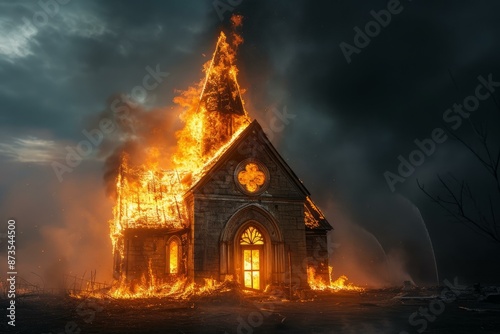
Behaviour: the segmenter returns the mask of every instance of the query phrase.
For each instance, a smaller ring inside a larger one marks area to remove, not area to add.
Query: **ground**
[[[16,327],[8,326],[5,316],[0,326],[1,333],[211,333],[400,333],[405,331],[409,333],[500,333],[500,305],[496,296],[487,297],[488,293],[478,293],[471,290],[458,292],[445,287],[431,289],[404,291],[400,289],[372,290],[361,292],[314,292],[303,294],[303,299],[288,300],[282,294],[246,293],[232,290],[201,297],[193,297],[188,300],[175,300],[167,298],[124,300],[109,298],[94,299],[90,298],[77,299],[62,295],[35,295],[16,297]],[[9,301],[1,299],[1,308],[5,310]]]

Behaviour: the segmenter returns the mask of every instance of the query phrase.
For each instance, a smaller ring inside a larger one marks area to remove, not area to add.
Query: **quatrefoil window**
[[[254,161],[250,161],[239,165],[241,166],[237,170],[236,176],[239,184],[246,192],[253,194],[260,192],[264,188],[267,183],[268,178],[267,176],[268,174],[266,169],[259,163]]]

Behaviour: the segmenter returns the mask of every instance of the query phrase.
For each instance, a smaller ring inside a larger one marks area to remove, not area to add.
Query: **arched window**
[[[180,247],[177,238],[172,238],[170,242],[168,244],[166,248],[167,258],[166,268],[168,273],[173,274],[177,274],[179,273]]]
[[[262,235],[257,229],[252,226],[249,226],[243,233],[240,240],[240,244],[243,245],[263,245],[264,243],[264,239]]]

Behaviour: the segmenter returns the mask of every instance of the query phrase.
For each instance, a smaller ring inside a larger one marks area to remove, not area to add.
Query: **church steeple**
[[[234,133],[243,123],[248,122],[248,118],[241,95],[240,89],[236,78],[237,74],[237,69],[233,62],[235,57],[235,51],[227,41],[225,33],[221,32],[211,61],[206,69],[206,77],[200,97],[198,112],[205,113],[203,129],[204,134],[202,145],[202,155],[210,154],[232,137]]]
[[[206,72],[207,73],[200,99],[200,104],[204,106],[207,111],[212,112],[217,112],[225,114],[233,114],[242,116],[246,114],[240,92],[239,86],[236,79],[237,69],[233,63],[235,56],[234,51],[227,42],[225,34],[221,31],[212,59]]]

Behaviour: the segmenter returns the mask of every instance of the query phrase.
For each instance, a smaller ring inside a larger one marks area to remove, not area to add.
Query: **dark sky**
[[[500,197],[484,167],[458,142],[450,138],[439,145],[403,183],[396,183],[392,192],[383,174],[387,171],[397,174],[399,154],[407,159],[417,147],[414,141],[431,138],[432,130],[456,124],[442,120],[446,110],[474,95],[481,77],[500,82],[500,5],[497,1],[432,3],[421,1],[389,1],[392,12],[390,22],[376,32],[346,60],[340,45],[355,46],[356,26],[363,32],[375,13],[388,8],[388,1],[243,1],[235,6],[224,7],[225,1],[72,1],[45,10],[34,1],[0,1],[0,209],[2,220],[15,217],[18,227],[19,266],[25,270],[26,279],[37,279],[31,272],[49,277],[68,270],[76,274],[96,268],[103,278],[110,275],[111,248],[106,229],[112,206],[104,191],[103,168],[109,149],[100,145],[59,182],[51,163],[64,161],[67,146],[74,147],[85,138],[83,130],[91,131],[114,95],[131,93],[148,72],[147,67],[169,73],[140,103],[147,109],[163,110],[168,119],[176,116],[172,101],[178,89],[184,89],[200,80],[202,66],[211,56],[219,31],[228,28],[231,13],[245,16],[241,32],[245,40],[238,52],[239,79],[250,116],[259,120],[264,128],[274,127],[269,136],[335,227],[332,238],[337,258],[349,253],[359,269],[373,253],[383,253],[393,271],[401,270],[420,282],[433,277],[432,242],[440,280],[457,278],[471,282],[497,282],[500,278],[500,246],[455,221],[434,204],[416,186],[417,177],[430,190],[440,193],[437,175],[454,175],[469,182],[480,205],[488,202],[488,193],[498,205]],[[499,149],[499,88],[471,110],[469,120],[487,127],[492,147]],[[453,132],[469,140],[475,139],[467,120],[461,118],[463,123]],[[356,279],[359,273],[346,263],[338,266]],[[107,138],[107,146],[121,138]],[[1,255],[5,254],[3,237]]]

